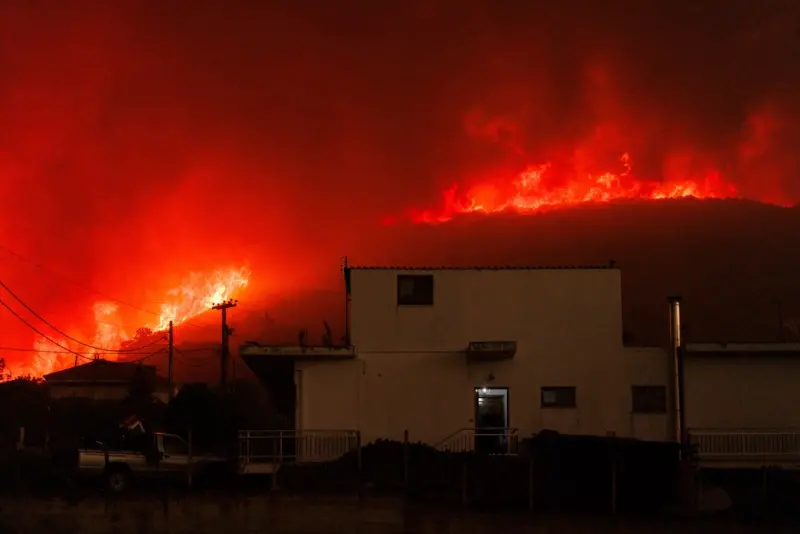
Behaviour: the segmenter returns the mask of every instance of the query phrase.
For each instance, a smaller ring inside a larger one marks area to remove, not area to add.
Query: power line
[[[154,356],[160,353],[165,352],[166,352],[166,349],[162,348],[162,349],[157,350],[142,358],[137,359],[133,360],[127,360],[123,362],[118,362],[121,363],[139,363],[149,359]]]
[[[134,352],[154,345],[165,338],[163,337],[149,344],[129,349],[109,349],[92,345],[73,337],[56,327],[35,311],[19,297],[4,283],[0,280],[0,286],[4,289],[17,301],[32,314],[46,325],[65,338],[85,347],[99,351],[117,353],[121,353]]]
[[[3,245],[0,245],[0,249],[22,261],[44,271],[48,272],[52,275],[74,286],[95,294],[105,299],[151,315],[160,318],[161,314],[132,304],[80,283],[65,276],[14,251]],[[206,329],[210,326],[200,326],[188,323],[195,317],[192,317],[178,324],[192,328],[201,329]]]
[[[182,349],[175,349],[182,353],[184,353],[210,351],[218,352],[219,350],[219,346],[215,346],[211,347],[200,348]]]
[[[184,359],[178,356],[178,354],[182,354],[178,349],[174,349],[176,353],[174,357],[180,363],[186,366],[195,368],[206,367],[205,362],[197,361],[193,361],[190,359]]]
[[[0,304],[8,310],[8,311],[29,328],[51,343],[61,348],[66,352],[73,354],[78,357],[89,360],[93,360],[93,359],[71,349],[57,342],[39,330],[18,314],[0,298]]]
[[[50,273],[56,277],[74,286],[102,297],[106,299],[154,316],[160,316],[160,314],[140,307],[129,303],[99,291],[93,288],[80,283],[65,276],[14,251],[0,244],[0,249],[21,260],[37,268]]]
[[[62,354],[66,351],[60,350],[38,350],[34,348],[8,347],[0,346],[0,352],[6,351],[11,352],[44,353]],[[153,354],[149,352],[128,352],[123,355],[142,355]],[[90,352],[85,352],[75,351],[81,354],[88,355],[93,355],[98,353],[96,351]]]

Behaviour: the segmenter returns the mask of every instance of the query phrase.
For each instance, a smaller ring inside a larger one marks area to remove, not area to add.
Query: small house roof
[[[125,362],[115,362],[99,359],[85,364],[55,372],[44,376],[45,381],[50,384],[69,383],[101,382],[106,383],[129,383],[140,373],[155,377],[156,373],[156,367],[151,365],[143,365],[139,363]]]

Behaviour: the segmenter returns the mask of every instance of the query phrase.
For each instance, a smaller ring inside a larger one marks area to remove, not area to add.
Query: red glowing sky
[[[0,5],[0,210],[0,244],[60,274],[55,277],[0,250],[0,276],[35,308],[61,327],[92,331],[91,305],[99,298],[87,286],[148,309],[157,309],[165,293],[189,273],[248,263],[254,274],[248,292],[284,292],[332,283],[340,255],[371,258],[367,244],[383,231],[379,220],[429,210],[441,213],[444,192],[456,182],[463,194],[480,185],[484,200],[514,192],[514,182],[524,169],[549,162],[548,192],[587,176],[625,172],[620,156],[629,154],[634,178],[653,184],[718,177],[715,188],[734,188],[741,197],[784,204],[800,200],[798,169],[797,39],[792,26],[798,7],[791,2],[708,1],[652,5],[633,1],[495,4],[480,1],[338,2],[230,2],[222,13],[213,1],[24,2],[11,0]],[[0,315],[6,346],[31,346],[32,333],[6,315]],[[138,325],[147,321],[130,308],[121,320]]]

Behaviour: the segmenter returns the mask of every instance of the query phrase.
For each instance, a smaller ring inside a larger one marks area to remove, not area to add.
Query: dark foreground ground
[[[326,534],[340,533],[495,534],[499,532],[574,533],[687,534],[698,533],[771,533],[794,532],[795,526],[733,524],[724,518],[661,521],[653,520],[616,520],[606,517],[581,517],[521,514],[492,514],[453,509],[433,509],[404,503],[401,498],[340,496],[336,497],[273,495],[244,496],[220,494],[210,495],[174,493],[170,495],[134,494],[113,500],[95,494],[72,504],[60,499],[38,497],[0,496],[0,533],[28,534],[185,533],[268,533]]]

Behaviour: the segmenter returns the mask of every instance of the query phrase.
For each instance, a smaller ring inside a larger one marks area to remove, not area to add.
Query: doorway
[[[509,420],[509,389],[505,387],[475,387],[475,451],[484,454],[505,454],[509,452],[509,436],[508,432]]]

